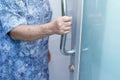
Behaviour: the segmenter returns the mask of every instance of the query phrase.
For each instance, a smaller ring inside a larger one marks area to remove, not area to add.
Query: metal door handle
[[[66,39],[67,35],[65,34],[63,35],[61,35],[61,36],[60,49],[62,54],[66,55],[70,55],[75,53],[75,50],[66,50],[65,47],[66,43]],[[67,0],[61,0],[62,13],[62,16],[67,16]]]

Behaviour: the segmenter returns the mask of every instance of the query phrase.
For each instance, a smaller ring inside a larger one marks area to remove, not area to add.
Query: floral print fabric
[[[43,24],[48,23],[51,19],[52,12],[50,8],[49,1],[47,0],[0,0],[0,80],[49,80],[48,67],[48,57],[47,59],[48,51],[48,37],[34,41],[29,42],[25,41],[13,40],[8,34],[10,31],[19,25],[23,24],[34,25],[39,25]]]

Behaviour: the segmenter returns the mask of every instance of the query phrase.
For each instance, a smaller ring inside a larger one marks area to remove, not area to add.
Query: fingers
[[[67,34],[71,31],[65,31],[64,34]]]
[[[62,19],[58,22],[59,24],[59,26],[64,26],[62,25],[66,26],[70,26],[72,22],[71,18],[72,19],[71,17],[67,17],[67,18],[62,17]]]
[[[64,21],[63,26],[68,27],[66,26],[71,26],[71,22],[65,22]]]
[[[72,23],[68,22],[67,23],[60,27],[60,34],[65,34],[69,33],[71,28],[70,25]]]
[[[54,21],[53,22],[53,27],[51,28],[53,33],[56,34],[61,34],[59,35],[64,34],[66,34],[70,32],[72,21],[72,17],[67,16],[63,16],[58,18]]]
[[[61,29],[60,33],[62,34],[66,34],[70,32],[71,27],[70,27],[72,22],[70,21],[72,21],[72,17],[64,16],[62,17],[60,18],[62,18],[61,25]]]
[[[65,31],[69,31],[71,29],[70,25],[71,27],[71,22],[68,22],[64,23],[61,27],[61,29]]]
[[[64,16],[62,18],[64,22],[68,22],[72,20],[72,17]]]
[[[63,31],[70,31],[71,27],[67,27],[63,29],[65,30]]]
[[[64,30],[60,30],[60,34],[59,32],[60,35],[65,34],[67,34],[71,31],[69,29],[71,28],[65,30],[64,28]]]
[[[69,33],[71,28],[70,27],[66,27],[68,28],[65,28],[63,34],[68,34]]]

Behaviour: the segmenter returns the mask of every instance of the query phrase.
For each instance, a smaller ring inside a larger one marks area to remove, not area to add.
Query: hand
[[[70,28],[72,21],[72,17],[65,16],[61,16],[63,17],[60,17],[50,23],[52,24],[51,29],[53,33],[53,34],[57,34],[61,35],[62,34],[66,34],[70,32],[70,30],[71,26]]]

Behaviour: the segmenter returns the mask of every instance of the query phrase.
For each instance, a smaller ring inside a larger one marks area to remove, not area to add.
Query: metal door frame
[[[74,75],[73,80],[80,80],[80,61],[81,49],[81,45],[82,31],[82,26],[83,16],[83,12],[84,0],[76,0],[74,1],[73,2],[73,28],[76,27],[76,32],[76,37],[75,37],[76,38],[72,37],[72,39],[75,39],[75,43],[76,44],[75,47],[75,56],[74,57],[76,58],[73,58],[74,60],[75,69],[74,73],[73,77]],[[72,45],[74,44],[73,42]],[[72,61],[72,57],[71,59]],[[75,36],[75,35],[73,35],[74,36]]]

